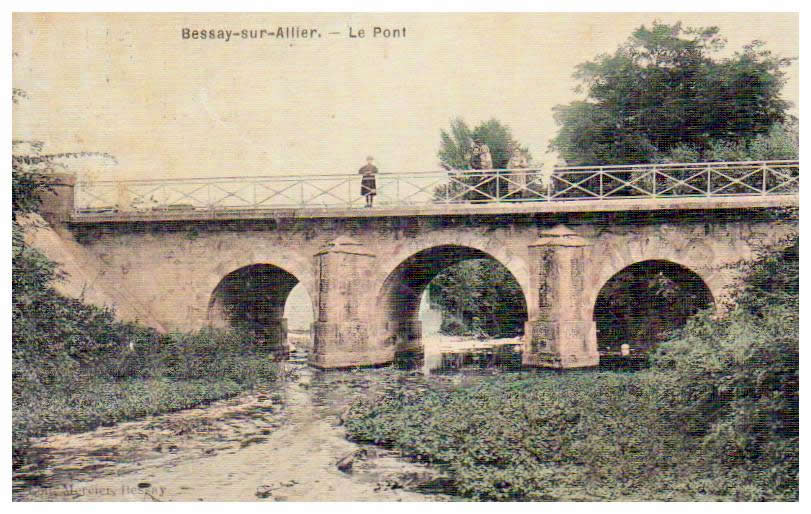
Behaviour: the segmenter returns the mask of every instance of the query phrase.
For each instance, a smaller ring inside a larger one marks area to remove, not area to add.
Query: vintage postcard
[[[12,388],[13,500],[22,502],[67,501],[385,501],[798,501],[799,256],[799,13],[681,13],[16,13],[12,15]]]

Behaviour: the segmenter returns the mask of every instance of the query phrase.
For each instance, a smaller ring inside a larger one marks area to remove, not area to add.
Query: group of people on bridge
[[[360,193],[365,199],[365,207],[371,208],[377,192],[375,176],[378,172],[378,168],[373,164],[374,160],[373,156],[367,156],[367,164],[361,167],[357,172],[362,176]],[[476,170],[493,170],[493,160],[488,145],[479,139],[474,139],[471,146],[470,153],[464,157],[469,160],[471,169]],[[522,169],[530,167],[527,152],[516,145],[510,145],[510,159],[507,165],[507,169]],[[507,183],[510,189],[517,189],[526,184],[526,177],[520,174]]]

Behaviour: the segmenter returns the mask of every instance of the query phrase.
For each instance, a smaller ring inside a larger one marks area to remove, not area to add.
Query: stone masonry
[[[773,215],[783,207],[797,205],[796,195],[713,199],[627,200],[439,206],[424,209],[308,210],[215,213],[181,212],[115,213],[75,216],[60,210],[67,202],[52,202],[47,218],[72,245],[79,244],[92,259],[83,261],[100,268],[93,273],[121,286],[165,330],[191,330],[224,323],[220,282],[235,271],[254,266],[279,270],[280,284],[266,283],[271,324],[281,351],[286,344],[282,316],[285,298],[296,280],[308,291],[315,315],[311,364],[322,369],[390,363],[402,352],[420,353],[419,299],[430,280],[445,267],[469,258],[494,258],[511,272],[524,293],[527,307],[523,359],[525,365],[564,368],[593,366],[599,363],[593,309],[600,290],[611,277],[632,264],[649,260],[671,261],[692,271],[704,281],[717,305],[735,284],[736,272],[727,265],[753,257],[758,247],[777,241],[797,228],[795,222]],[[69,180],[56,195],[70,194]]]

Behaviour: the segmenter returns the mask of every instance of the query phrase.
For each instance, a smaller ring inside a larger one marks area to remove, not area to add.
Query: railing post
[[[707,167],[707,195],[708,197],[712,195],[711,181],[712,173],[712,168]]]
[[[599,175],[600,195],[600,199],[604,199],[604,185],[603,180],[604,182],[604,174],[602,170],[598,171]]]
[[[71,215],[74,215],[79,211],[77,206],[79,202],[78,201],[82,187],[82,183],[76,183],[71,195],[72,197],[72,201],[73,205],[71,209]]]
[[[500,188],[500,174],[497,170],[495,173],[496,189],[496,202],[500,203],[501,201]]]
[[[768,175],[767,169],[768,169],[765,163],[761,163],[762,175],[762,188],[761,193],[762,195],[766,195],[767,187],[767,173]]]

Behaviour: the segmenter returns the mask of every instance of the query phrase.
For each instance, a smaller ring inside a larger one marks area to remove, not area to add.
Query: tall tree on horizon
[[[708,155],[713,147],[746,141],[769,132],[776,125],[787,121],[790,104],[779,96],[787,78],[783,69],[795,59],[774,56],[761,41],[754,41],[729,57],[719,58],[715,56],[726,44],[717,27],[692,28],[655,22],[650,29],[643,25],[634,31],[629,39],[612,54],[602,54],[577,66],[574,77],[579,83],[576,91],[585,93],[585,99],[554,107],[555,119],[560,128],[548,148],[558,152],[568,165],[602,165],[659,162],[675,150],[692,150],[701,159]]]

